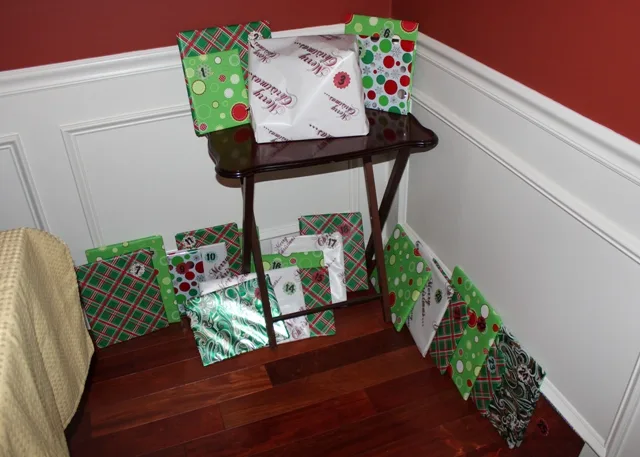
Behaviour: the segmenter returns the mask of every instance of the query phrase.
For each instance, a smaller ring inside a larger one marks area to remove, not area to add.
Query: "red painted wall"
[[[0,9],[0,71],[165,46],[176,44],[175,35],[178,31],[264,19],[270,21],[273,30],[279,30],[338,23],[343,21],[347,14],[355,12],[386,17],[390,15],[391,0],[326,0],[322,1],[294,0],[206,0],[196,1],[148,0],[3,0]]]
[[[640,2],[633,0],[543,0],[531,1],[509,0],[393,0],[393,17],[419,21],[421,31],[574,110],[640,143],[640,59],[638,55],[640,44]]]

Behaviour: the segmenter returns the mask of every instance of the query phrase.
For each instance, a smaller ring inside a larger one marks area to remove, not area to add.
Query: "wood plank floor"
[[[400,333],[383,323],[377,303],[336,310],[337,335],[281,345],[275,350],[263,349],[207,367],[202,367],[192,334],[186,321],[146,336],[99,351],[95,357],[83,402],[67,433],[72,456],[162,457],[249,456],[352,456],[507,457],[578,457],[583,443],[543,397],[528,430],[528,436],[521,449],[509,450],[487,420],[481,417],[471,402],[463,401],[450,379],[440,375],[429,356],[423,360],[406,329]]]

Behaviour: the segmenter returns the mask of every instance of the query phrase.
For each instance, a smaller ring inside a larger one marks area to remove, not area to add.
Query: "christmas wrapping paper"
[[[367,272],[365,262],[365,247],[361,213],[340,213],[303,216],[299,218],[300,235],[327,234],[338,232],[343,236],[343,250],[345,265],[346,283],[347,291],[353,291],[368,290]]]
[[[273,252],[283,255],[290,255],[297,252],[322,251],[324,259],[324,265],[329,269],[329,276],[332,298],[332,303],[338,303],[346,300],[345,269],[344,265],[343,244],[342,236],[337,232],[330,234],[312,235],[286,236],[272,239],[272,248]]]
[[[324,138],[366,135],[370,131],[362,97],[362,80],[358,60],[358,50],[355,37],[347,35],[326,36],[306,36],[259,40],[251,40],[250,45],[248,85],[252,124],[256,143],[266,143],[319,138],[319,132]]]
[[[96,248],[89,249],[85,251],[86,256],[89,263],[95,262],[101,260],[106,260],[121,255],[128,254],[141,249],[150,249],[153,253],[152,263],[155,270],[157,270],[157,282],[160,289],[160,293],[167,319],[169,323],[180,321],[180,315],[169,271],[167,258],[162,237],[159,235],[152,236]]]
[[[227,258],[227,252],[226,243],[217,243],[212,245],[202,246],[198,249],[203,259],[205,280],[208,280],[224,278],[229,276],[229,266]]]
[[[212,125],[205,122],[204,129],[202,123],[198,121],[198,112],[197,107],[205,104],[194,101],[194,96],[199,96],[193,92],[192,86],[195,81],[189,69],[193,70],[195,76],[199,74],[204,77],[212,66],[199,65],[196,60],[192,65],[190,58],[198,59],[202,56],[206,56],[215,53],[232,51],[237,52],[241,71],[238,86],[242,85],[242,88],[246,88],[246,81],[248,66],[248,51],[250,38],[270,38],[271,34],[268,23],[264,21],[258,21],[245,24],[230,25],[219,27],[215,27],[198,30],[183,31],[177,34],[177,40],[184,71],[187,91],[189,97],[196,134],[202,135],[208,131],[214,130],[220,123]],[[236,113],[242,113],[243,109],[237,108]],[[197,85],[196,90],[201,90],[201,86]],[[214,109],[219,109],[219,107],[210,106]],[[208,59],[203,57],[203,62]]]
[[[488,353],[487,358],[475,382],[470,396],[471,400],[475,402],[477,408],[483,415],[487,415],[489,405],[494,398],[496,393],[499,389],[502,382],[502,376],[505,370],[505,363],[502,351],[498,349],[503,338],[503,334],[501,329]]]
[[[304,296],[306,308],[311,309],[324,306],[331,304],[332,297],[330,285],[330,275],[327,266],[320,268],[300,269],[300,275]],[[334,335],[336,331],[334,315],[333,311],[329,310],[322,312],[306,316],[310,327],[311,336],[325,336]]]
[[[257,278],[190,300],[186,306],[188,315],[200,355],[204,366],[242,354],[268,345],[268,339],[262,303]],[[272,315],[279,316],[280,312],[277,300],[270,282],[267,277],[267,286]],[[277,342],[282,342],[290,337],[283,322],[275,322],[274,327]]]
[[[287,255],[281,254],[262,254],[263,267],[265,271],[293,266],[297,266],[302,269],[307,268],[316,268],[323,267],[325,263],[323,251],[308,251],[306,252],[293,252]],[[251,271],[255,273],[255,265],[253,262],[251,266]]]
[[[407,325],[423,357],[425,357],[445,312],[449,306],[453,291],[447,279],[436,267],[434,260],[435,256],[429,247],[419,241],[417,241],[416,246],[420,254],[427,264],[432,274],[421,296],[420,302],[415,305],[412,312],[407,320]]]
[[[455,384],[465,400],[468,399],[474,384],[484,364],[490,349],[493,345],[502,325],[502,319],[485,299],[481,293],[469,279],[460,267],[456,267],[452,275],[452,285],[462,296],[468,307],[467,311],[469,317],[467,325],[450,360],[449,371]]]
[[[185,57],[182,62],[187,86],[189,90],[194,124],[197,133],[201,134],[249,123],[248,94],[238,51],[234,49],[213,54],[207,54],[194,57]]]
[[[240,237],[237,224],[233,223],[179,233],[175,237],[178,249],[193,249],[215,244],[220,243],[225,243],[227,252],[227,262],[230,274],[237,275],[241,273],[242,265],[240,241]]]
[[[449,304],[439,324],[430,346],[430,352],[435,364],[439,369],[442,375],[446,372],[452,355],[466,327],[468,321],[467,306],[458,292],[454,291]]]
[[[305,301],[298,267],[290,267],[272,270],[265,272],[271,283],[282,314],[288,314],[304,310],[305,308]],[[235,276],[222,279],[216,279],[205,282],[202,287],[202,293],[206,294],[250,280],[254,280],[258,276],[254,273],[250,274]],[[290,336],[286,342],[302,339],[310,337],[310,333],[309,324],[305,316],[289,319],[284,321]]]
[[[167,253],[170,276],[172,280],[179,311],[181,315],[185,315],[186,311],[184,307],[187,301],[200,295],[199,284],[205,280],[204,267],[200,253],[196,250],[182,250]]]
[[[385,247],[384,258],[387,276],[392,321],[397,331],[401,330],[409,316],[412,312],[415,304],[420,300],[421,296],[431,277],[431,272],[427,264],[416,247],[403,230],[402,226],[398,224],[395,228]],[[379,290],[377,283],[378,277],[376,268],[371,277],[372,284]]]
[[[500,387],[496,392],[488,408],[488,418],[508,444],[509,448],[519,447],[522,442],[529,422],[534,412],[536,404],[540,396],[540,388],[546,373],[542,368],[521,346],[507,327],[503,326],[501,331],[502,337],[496,347],[504,355],[505,368]]]
[[[415,51],[418,34],[418,24],[414,22],[357,15],[352,15],[346,20],[345,33],[357,35],[360,67],[362,72],[362,82],[366,108],[370,108],[402,114],[409,114],[411,106],[410,102],[413,78],[413,64],[415,60]]]
[[[76,272],[83,309],[92,330],[90,330],[97,347],[101,348],[146,334],[168,325],[156,278],[157,272],[153,264],[153,254],[151,250],[144,249],[106,260],[96,261],[76,268]]]

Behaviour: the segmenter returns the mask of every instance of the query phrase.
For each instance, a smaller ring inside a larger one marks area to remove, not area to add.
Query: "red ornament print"
[[[231,115],[234,120],[239,122],[242,121],[246,120],[249,114],[247,105],[243,103],[237,103],[235,104],[234,104],[231,110]]]
[[[392,80],[387,80],[384,85],[384,89],[387,94],[392,95],[396,93],[398,88],[397,84],[396,82]]]
[[[395,62],[393,57],[391,56],[386,56],[383,60],[383,65],[387,68],[391,68],[393,67]]]
[[[404,75],[400,77],[400,84],[405,87],[409,86],[410,82],[411,81],[409,76],[405,75]]]

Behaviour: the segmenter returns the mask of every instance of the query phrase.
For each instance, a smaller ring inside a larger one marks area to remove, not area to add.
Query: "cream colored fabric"
[[[12,457],[69,456],[64,431],[73,416],[81,398],[93,350],[93,346],[84,324],[73,263],[67,246],[50,234],[33,229],[18,229],[0,233],[0,457]]]

